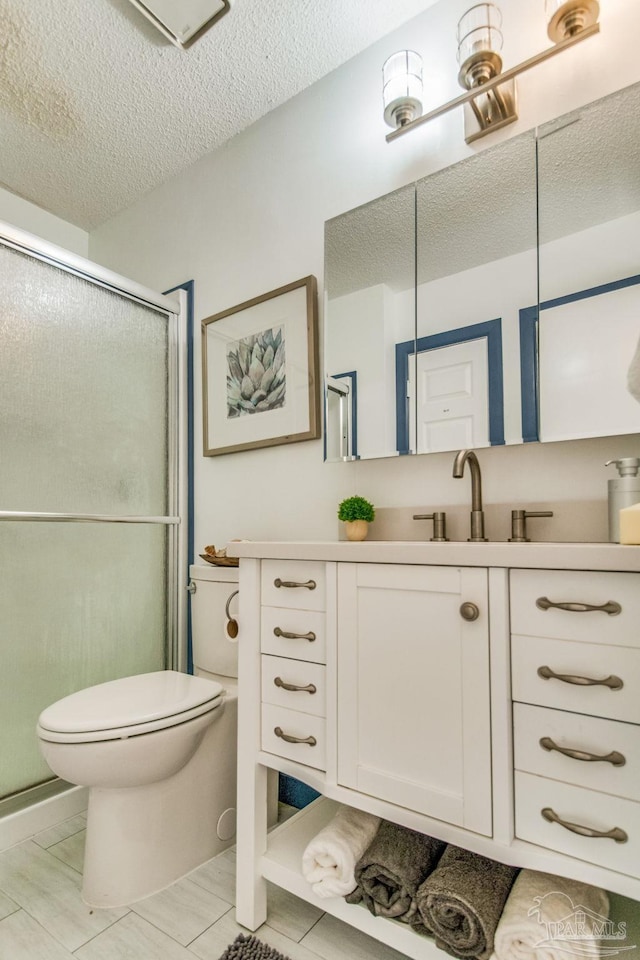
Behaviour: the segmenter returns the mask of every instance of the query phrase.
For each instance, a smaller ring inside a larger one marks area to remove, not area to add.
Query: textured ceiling
[[[91,229],[135,201],[139,196],[226,142],[240,131],[435,2],[431,0],[297,0],[232,0],[231,10],[186,52],[174,47],[126,0],[0,0],[0,185],[84,229]]]

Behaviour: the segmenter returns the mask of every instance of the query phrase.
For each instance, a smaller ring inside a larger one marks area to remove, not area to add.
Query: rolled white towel
[[[607,894],[599,888],[562,877],[525,869],[520,872],[507,900],[495,934],[494,948],[496,960],[566,960],[572,956],[580,958],[600,957],[599,937],[602,932],[602,925],[608,916],[609,902]]]
[[[628,370],[627,381],[628,390],[635,399],[640,403],[640,340]]]
[[[379,817],[367,813],[347,806],[341,806],[333,818],[307,845],[302,858],[302,874],[311,885],[313,890],[320,898],[343,897],[352,892],[357,886],[354,876],[355,864],[373,840],[381,821]]]

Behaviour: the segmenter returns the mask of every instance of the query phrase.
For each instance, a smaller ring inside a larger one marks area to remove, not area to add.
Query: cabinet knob
[[[477,620],[480,615],[480,611],[477,605],[471,602],[464,602],[459,608],[461,617],[465,620],[470,622]]]

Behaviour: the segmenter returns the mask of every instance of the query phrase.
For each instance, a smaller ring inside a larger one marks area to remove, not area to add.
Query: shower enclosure
[[[34,726],[43,707],[82,687],[127,675],[184,665],[183,631],[185,591],[178,588],[186,562],[180,517],[183,499],[181,405],[184,347],[179,302],[146,289],[5,224],[0,228],[0,815],[50,792],[53,775],[40,757]]]

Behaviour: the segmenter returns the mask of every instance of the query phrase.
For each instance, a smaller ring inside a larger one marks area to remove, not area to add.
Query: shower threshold
[[[59,778],[55,778],[0,800],[0,851],[5,849],[86,810],[88,793],[86,788],[75,786]]]

